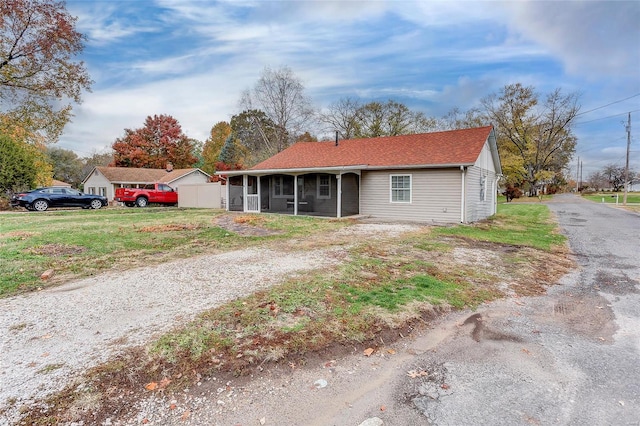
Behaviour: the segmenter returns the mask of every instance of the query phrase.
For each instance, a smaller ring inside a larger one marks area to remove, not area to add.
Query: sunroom
[[[252,212],[265,212],[285,214],[333,217],[340,218],[359,214],[360,188],[360,170],[340,168],[336,169],[273,170],[263,171],[256,170],[226,171],[227,181],[227,209],[231,211]]]

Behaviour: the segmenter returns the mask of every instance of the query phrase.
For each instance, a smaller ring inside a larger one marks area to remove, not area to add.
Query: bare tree
[[[327,131],[336,130],[343,139],[355,138],[363,138],[421,133],[432,131],[437,127],[437,121],[418,111],[412,111],[404,104],[391,100],[384,103],[374,101],[363,105],[358,100],[351,98],[344,98],[329,106],[326,112],[320,115],[320,121],[325,123]]]
[[[330,133],[337,131],[341,139],[352,139],[357,132],[358,126],[358,112],[362,106],[361,102],[357,99],[348,97],[339,100],[329,105],[327,109],[319,114],[319,120],[324,126],[325,131]]]
[[[311,100],[305,95],[303,82],[295,76],[291,69],[286,66],[276,70],[266,67],[263,71],[262,75],[255,85],[252,91],[246,91],[241,95],[240,105],[243,110],[260,109],[275,125],[275,140],[273,144],[278,152],[289,146],[293,141],[294,135],[298,135],[304,132],[314,116]]]

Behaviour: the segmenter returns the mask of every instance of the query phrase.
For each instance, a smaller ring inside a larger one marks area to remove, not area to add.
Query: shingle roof
[[[169,183],[181,177],[199,170],[196,168],[178,169],[168,172],[163,169],[134,168],[120,167],[96,167],[97,170],[107,178],[111,183],[153,183],[158,182],[165,183]]]
[[[491,126],[477,128],[418,134],[360,139],[340,140],[338,146],[333,142],[299,142],[270,158],[254,166],[251,170],[291,169],[304,168],[340,167],[357,166],[382,167],[416,166],[467,165],[473,164],[477,159],[492,130]]]

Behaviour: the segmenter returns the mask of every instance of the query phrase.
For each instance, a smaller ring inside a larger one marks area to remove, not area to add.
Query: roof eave
[[[292,174],[302,173],[323,172],[335,173],[336,172],[352,172],[364,170],[389,170],[412,169],[458,168],[462,166],[466,167],[473,166],[474,163],[449,163],[445,164],[424,164],[402,165],[395,165],[391,166],[385,165],[376,166],[366,165],[344,166],[321,167],[299,168],[264,169],[254,170],[252,169],[214,172],[217,175],[233,176],[250,175]]]

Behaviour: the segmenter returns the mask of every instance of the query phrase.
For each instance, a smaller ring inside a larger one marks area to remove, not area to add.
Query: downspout
[[[460,221],[461,223],[465,223],[466,215],[465,208],[466,210],[465,199],[466,199],[465,194],[465,180],[466,170],[465,166],[460,166],[461,174],[461,214]]]

